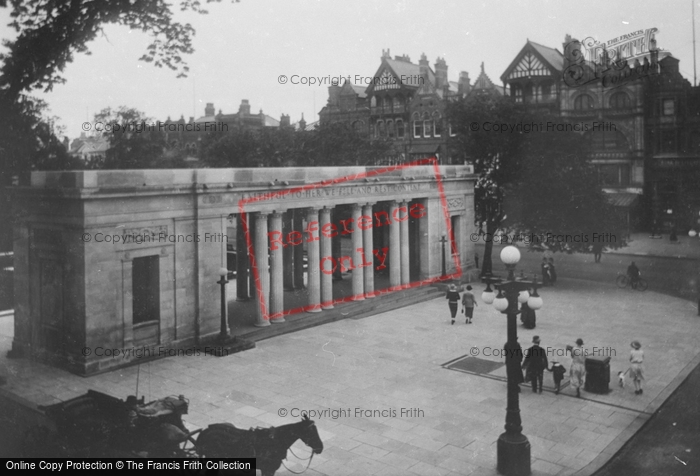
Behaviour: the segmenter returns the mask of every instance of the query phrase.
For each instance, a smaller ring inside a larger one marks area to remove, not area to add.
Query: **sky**
[[[603,42],[638,30],[657,27],[657,45],[680,60],[681,73],[693,83],[693,41],[691,0],[668,0],[664,2],[645,0],[588,0],[582,3],[551,0],[428,1],[330,0],[226,0],[206,5],[209,15],[176,12],[177,20],[191,23],[197,31],[193,41],[194,53],[184,58],[191,69],[189,78],[176,78],[176,73],[138,60],[150,42],[147,34],[120,26],[106,26],[104,35],[88,45],[92,55],[78,54],[64,72],[67,84],[55,86],[52,92],[34,91],[30,94],[45,100],[70,139],[80,135],[82,125],[105,107],[134,107],[155,120],[202,117],[206,103],[213,103],[217,112],[236,113],[243,98],[249,100],[253,114],[261,111],[279,120],[281,114],[289,114],[293,123],[303,116],[307,122],[314,122],[328,98],[328,84],[310,86],[291,83],[302,78],[337,76],[373,76],[379,67],[382,50],[389,49],[392,56],[407,54],[415,64],[424,52],[433,68],[438,56],[446,59],[449,80],[456,81],[460,71],[467,71],[473,82],[479,74],[482,61],[491,80],[500,85],[500,77],[528,40],[561,50],[566,33],[581,40],[589,36]],[[0,38],[11,40],[15,31],[5,27],[9,22],[9,10],[0,7]],[[280,84],[279,76],[287,75],[287,84]],[[696,0],[696,14],[700,16],[700,0]]]

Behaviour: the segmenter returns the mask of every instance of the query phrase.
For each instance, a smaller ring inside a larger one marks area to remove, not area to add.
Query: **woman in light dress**
[[[581,398],[580,389],[585,383],[586,370],[585,367],[586,353],[583,347],[584,342],[580,337],[576,341],[576,348],[567,344],[567,350],[571,352],[572,362],[570,372],[570,380],[572,387],[576,389],[576,397]]]
[[[631,344],[632,349],[630,353],[630,360],[631,364],[629,372],[635,386],[635,394],[643,394],[642,383],[644,379],[644,373],[643,364],[644,356],[640,342],[635,340]]]

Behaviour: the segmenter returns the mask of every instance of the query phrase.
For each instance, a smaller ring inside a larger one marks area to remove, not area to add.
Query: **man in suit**
[[[524,362],[522,367],[527,369],[527,374],[530,378],[533,392],[542,393],[543,374],[544,370],[548,368],[548,362],[545,350],[539,346],[540,340],[539,336],[534,336],[532,341],[534,345],[527,350]]]

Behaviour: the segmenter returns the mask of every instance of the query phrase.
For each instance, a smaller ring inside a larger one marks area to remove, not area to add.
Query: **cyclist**
[[[632,288],[636,288],[636,286],[639,280],[640,276],[640,271],[634,262],[633,261],[629,267],[628,265],[627,272],[627,276],[629,277],[631,286]]]

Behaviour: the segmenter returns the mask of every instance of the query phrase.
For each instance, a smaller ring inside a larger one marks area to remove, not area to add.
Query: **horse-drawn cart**
[[[131,395],[123,400],[90,389],[86,394],[51,406],[39,407],[45,414],[48,425],[34,427],[29,430],[24,439],[25,457],[87,457],[100,458],[115,457],[180,458],[256,458],[257,467],[264,476],[273,475],[287,455],[287,451],[296,440],[300,439],[313,450],[310,460],[315,453],[321,453],[323,446],[314,423],[305,415],[301,422],[276,427],[242,430],[229,423],[213,424],[204,429],[188,430],[181,419],[188,412],[189,402],[184,396],[168,397],[147,403]]]
[[[131,395],[125,401],[97,391],[89,390],[86,394],[54,405],[39,407],[44,413],[50,427],[35,427],[30,429],[24,440],[25,456],[50,457],[185,457],[191,455],[194,444],[194,435],[200,431],[190,432],[183,423],[182,416],[188,412],[189,401],[182,396],[164,398],[148,403]]]

